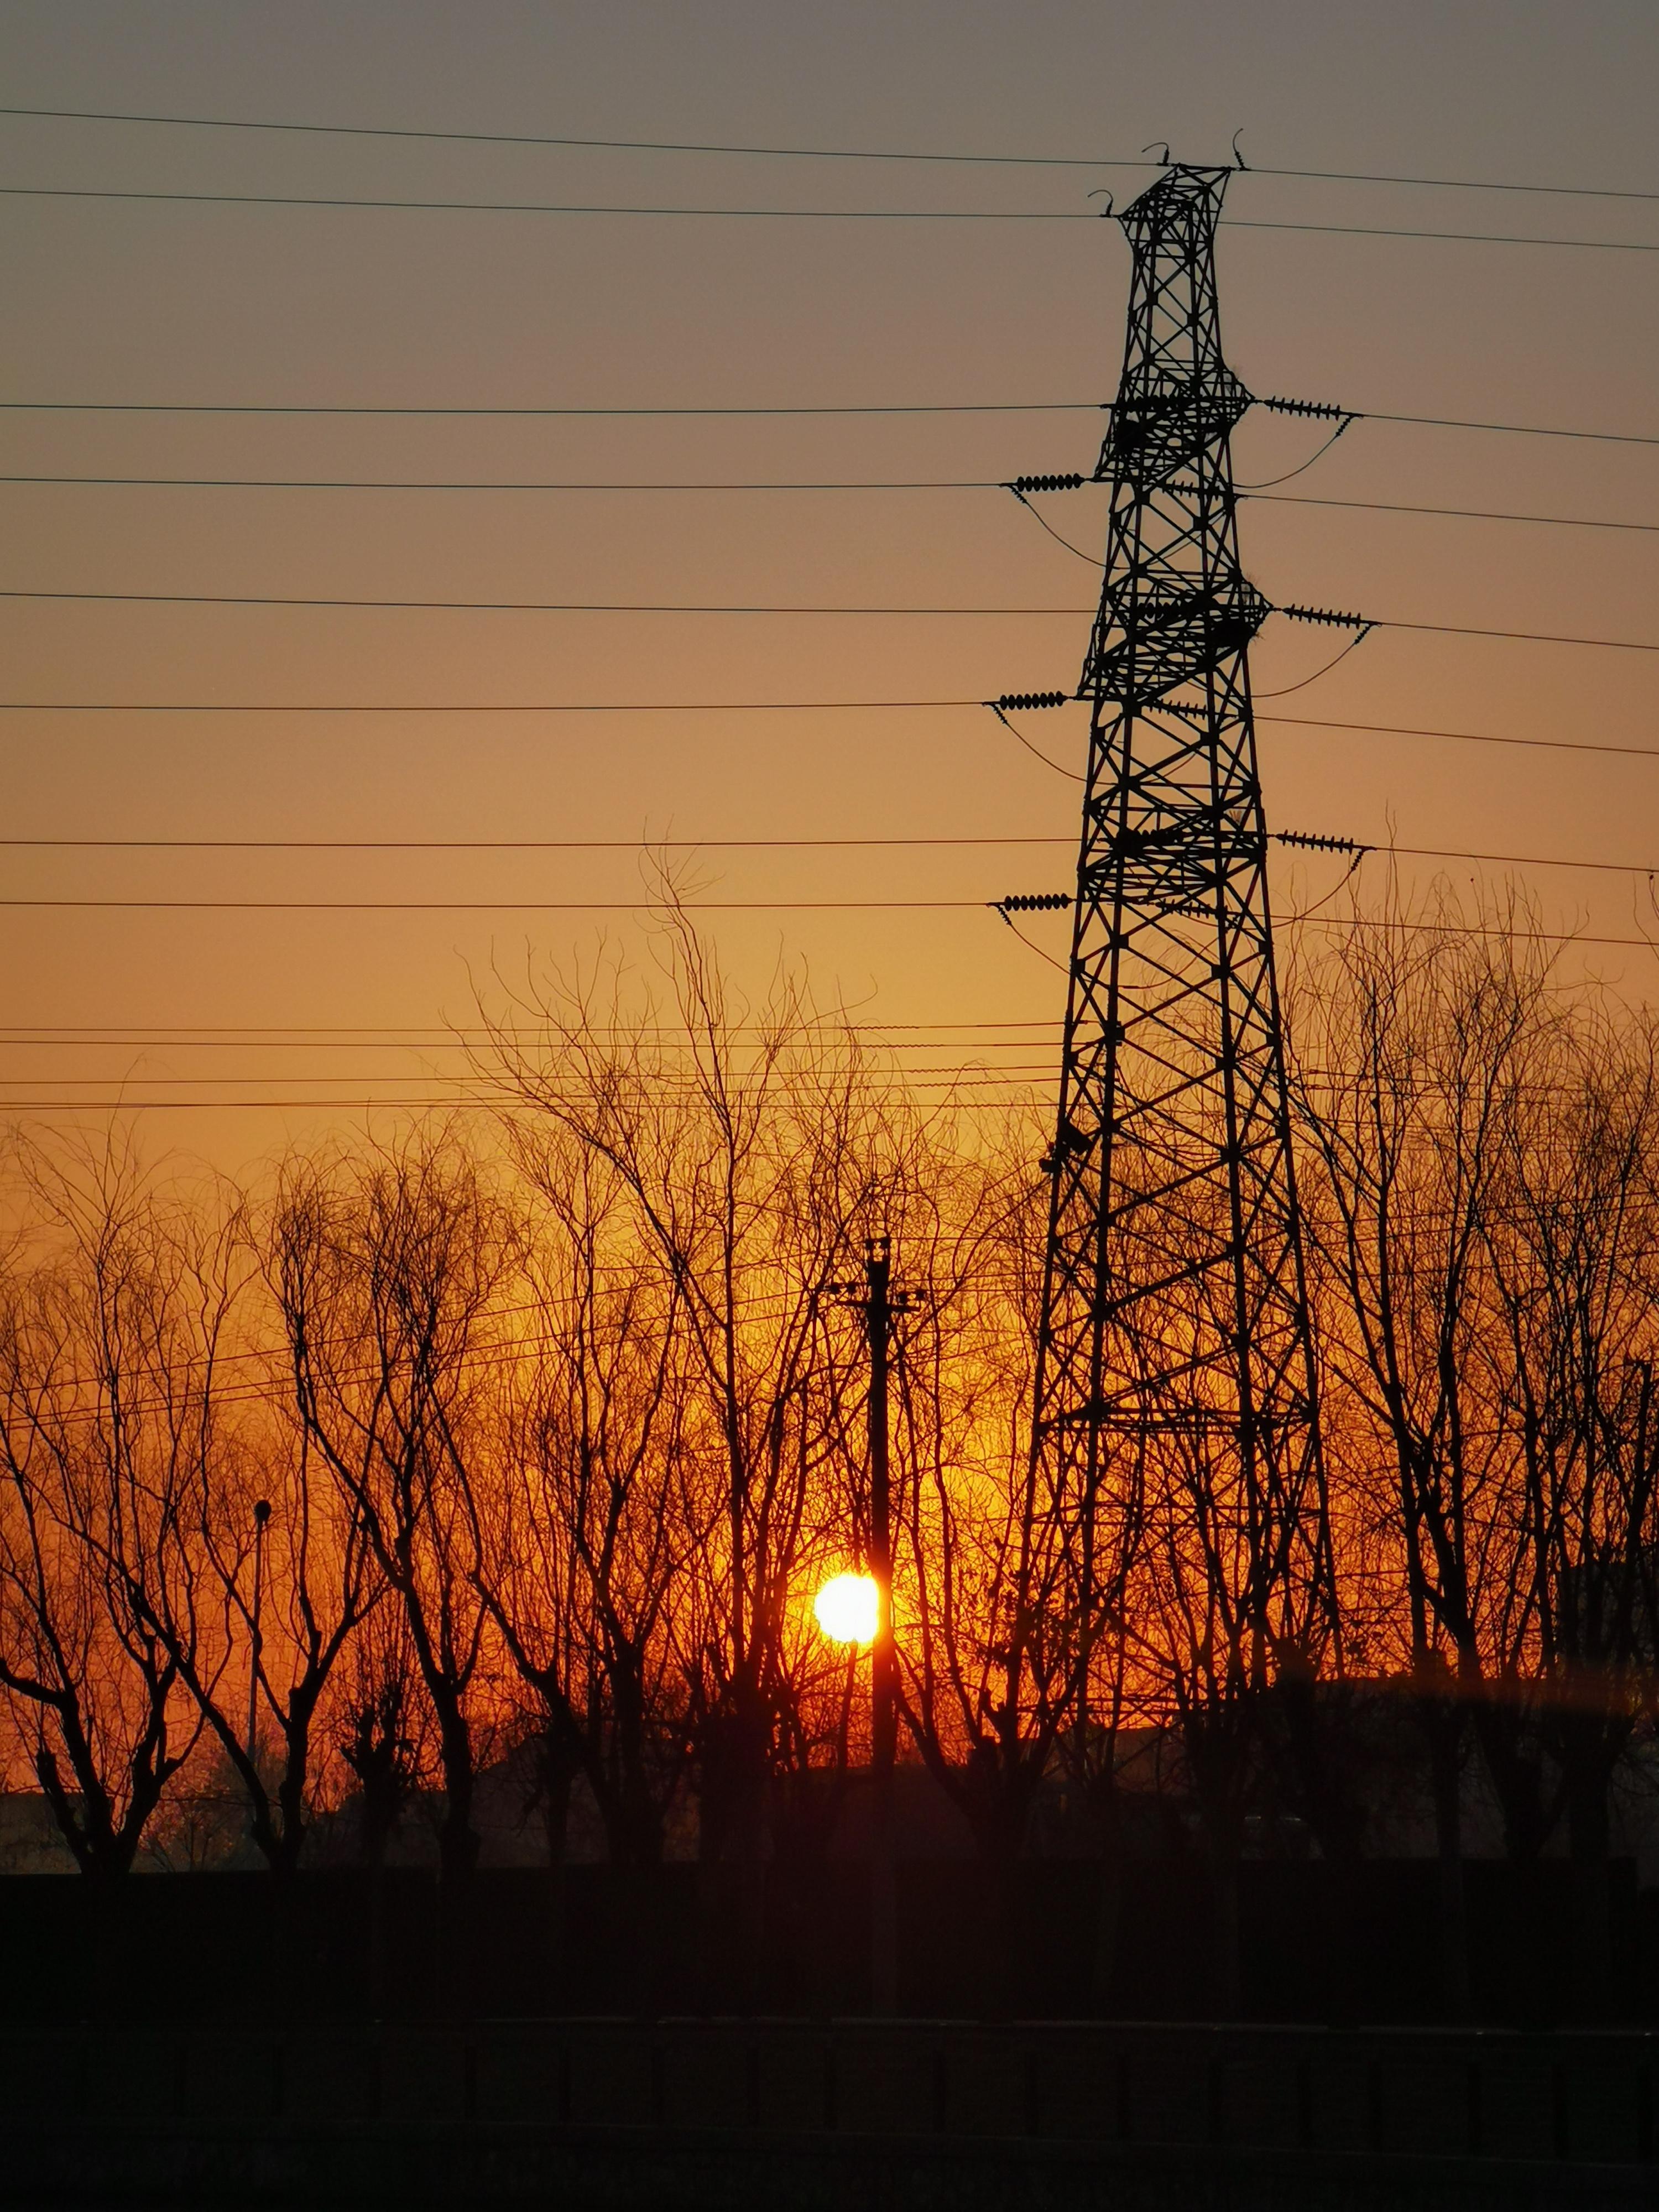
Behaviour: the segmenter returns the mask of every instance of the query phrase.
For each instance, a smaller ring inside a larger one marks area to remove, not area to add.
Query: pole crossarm
[[[1241,570],[1230,436],[1252,398],[1222,356],[1213,247],[1228,170],[1174,165],[1119,216],[1134,253],[1125,366],[1094,480],[1111,486],[1103,592],[1078,690],[1091,717],[1055,1138],[1044,1166],[1051,1184],[1035,1402],[1033,1470],[1074,1533],[1074,1609],[1085,1624],[1103,1617],[1107,1576],[1092,1564],[1118,1540],[1128,1493],[1164,1496],[1163,1535],[1146,1538],[1152,1572],[1189,1495],[1222,1607],[1243,1624],[1234,1667],[1255,1682],[1288,1648],[1317,1658],[1329,1640],[1330,1572],[1313,1351],[1293,1163],[1248,653],[1270,606]]]

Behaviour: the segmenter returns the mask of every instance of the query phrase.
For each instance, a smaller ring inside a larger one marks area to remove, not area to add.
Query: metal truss
[[[1173,165],[1120,216],[1134,253],[1125,368],[1095,479],[1113,485],[1103,594],[1079,691],[1092,710],[1055,1143],[1032,1442],[1035,1469],[1079,1535],[1074,1596],[1086,1650],[1091,1612],[1111,1601],[1091,1564],[1133,1488],[1184,1500],[1174,1520],[1190,1528],[1211,1612],[1249,1680],[1261,1680],[1291,1650],[1316,1661],[1324,1640],[1329,1572],[1314,1364],[1289,1122],[1247,655],[1268,607],[1239,568],[1230,437],[1252,398],[1221,356],[1213,245],[1228,171]]]

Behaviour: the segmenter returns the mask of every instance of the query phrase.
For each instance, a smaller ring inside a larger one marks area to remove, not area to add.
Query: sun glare
[[[814,1600],[814,1612],[820,1628],[829,1638],[841,1643],[869,1644],[874,1639],[878,1619],[878,1595],[877,1583],[869,1576],[848,1572],[836,1575],[823,1586]]]

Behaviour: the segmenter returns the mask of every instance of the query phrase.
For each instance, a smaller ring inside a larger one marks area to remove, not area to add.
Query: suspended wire
[[[1050,846],[1072,842],[1048,835],[902,835],[785,837],[665,837],[483,840],[461,839],[226,838],[0,836],[0,849],[40,849],[318,852],[622,852],[728,850],[767,850]]]
[[[1143,152],[1139,157],[1066,156],[895,149],[756,145],[724,143],[644,141],[572,136],[429,129],[6,106],[0,108],[3,116],[279,134],[750,157],[1079,169],[1155,167]],[[1644,201],[1659,200],[1658,191],[1382,173],[1357,173],[1252,164],[1245,173],[1285,179]]]
[[[0,909],[104,910],[161,912],[477,913],[647,913],[659,910],[657,903],[645,898],[623,901],[440,900],[146,899],[0,896]],[[684,902],[689,913],[809,911],[977,910],[986,903],[979,899],[838,899],[711,901],[700,899]]]
[[[1659,524],[1575,516],[1413,504],[1369,500],[1332,498],[1240,489],[1239,497],[1260,503],[1277,503],[1382,513],[1605,530],[1649,534],[1659,533]]]
[[[16,486],[434,493],[672,494],[993,491],[1010,489],[1005,481],[990,479],[645,482],[520,480],[319,479],[123,476],[0,473],[0,483]],[[1261,486],[1237,488],[1239,499],[1372,512],[1542,525],[1659,534],[1659,524],[1585,517],[1297,495],[1273,495]],[[1057,544],[1097,570],[1101,557],[1061,536],[1024,494],[1015,493],[1022,506]],[[1311,460],[1268,484],[1282,483],[1313,465]]]
[[[1376,725],[1366,722],[1331,720],[1328,719],[1260,714],[1255,718],[1258,722],[1279,726],[1365,734],[1401,735],[1453,741],[1647,759],[1659,759],[1659,747],[1618,745],[1590,741],[1547,739],[1495,733],[1480,733],[1408,726]]]
[[[988,702],[994,715],[1024,749],[1047,768],[1072,781],[1081,784],[1086,781],[1085,777],[1058,763],[1040,750],[1012,723],[1001,708],[994,702]]]
[[[1021,506],[1056,543],[1067,551],[1095,569],[1099,570],[1102,564],[1098,556],[1077,546],[1057,532],[1021,492],[1015,490],[1014,495]]]
[[[1109,404],[1096,400],[1066,403],[902,403],[767,405],[423,405],[278,403],[154,402],[0,400],[0,411],[318,416],[518,418],[795,417],[1076,412],[1106,412]]]
[[[1097,169],[1103,167],[1146,168],[1155,167],[1143,155],[1135,160],[827,148],[781,147],[425,129],[11,106],[0,106],[0,116],[149,125],[213,130],[429,142],[801,159]]]
[[[368,196],[290,194],[125,188],[56,187],[0,185],[0,196],[24,199],[413,212],[477,213],[579,216],[825,222],[1098,222],[1100,216],[1093,210],[860,209],[713,206],[409,198]]]
[[[58,713],[311,714],[373,715],[376,714],[679,714],[776,712],[917,711],[940,708],[981,708],[981,699],[958,699],[866,701],[758,701],[648,702],[532,702],[522,704],[489,702],[410,702],[406,704],[328,702],[277,704],[261,702],[0,702],[0,712]]]
[[[510,492],[603,494],[660,494],[988,491],[1006,489],[999,480],[604,482],[519,480],[319,479],[27,474],[0,474],[0,483],[19,485],[327,491]]]
[[[347,1097],[286,1098],[136,1099],[118,1095],[97,1098],[60,1097],[22,1100],[0,1099],[0,1113],[14,1115],[37,1115],[49,1114],[262,1110],[328,1110],[331,1112],[355,1106],[384,1111],[442,1109],[447,1112],[478,1112],[498,1115],[507,1109],[501,1102],[456,1096],[400,1096],[355,1099]],[[1047,1091],[1034,1091],[1028,1099],[956,1097],[951,1102],[962,1110],[1005,1110],[1011,1104],[1036,1105],[1047,1103]]]
[[[285,194],[124,188],[0,186],[0,196],[22,199],[179,205],[255,206],[377,211],[477,213],[665,219],[927,222],[1099,222],[1098,211],[1070,210],[963,210],[785,208],[402,198],[369,196]],[[1637,253],[1659,253],[1659,242],[1540,237],[1524,234],[1468,233],[1416,228],[1287,221],[1283,219],[1223,217],[1217,227],[1283,233],[1401,239]]]
[[[1372,848],[1361,846],[1352,854],[1348,866],[1334,885],[1311,906],[1304,908],[1286,917],[1287,921],[1293,923],[1314,920],[1321,915],[1351,882]]]
[[[1026,949],[1069,980],[1070,969],[1067,963],[1056,958],[1029,938],[1005,911],[999,908],[1006,925]]]
[[[1069,848],[1075,838],[1051,834],[932,834],[796,837],[724,837],[645,839],[481,840],[0,836],[0,849],[54,851],[113,851],[321,853],[472,853],[772,851],[939,848]],[[1361,854],[1383,850],[1407,856],[1623,873],[1659,874],[1659,861],[1623,862],[1462,848],[1419,848],[1391,842],[1386,845],[1365,846]],[[1300,848],[1308,842],[1303,836],[1276,833],[1283,842]],[[1086,780],[1037,755],[1050,767],[1079,782]],[[1000,708],[990,709],[1018,737]],[[40,902],[0,900],[0,906]],[[98,901],[94,904],[125,905],[125,901]],[[1345,842],[1330,849],[1346,850]]]
[[[1427,417],[1416,415],[1364,410],[1359,419],[1424,427],[1435,427],[1483,432],[1644,446],[1659,446],[1659,434],[1613,433],[1583,428],[1529,425],[1457,418]]]
[[[488,611],[583,614],[637,614],[703,616],[1013,617],[1092,615],[1094,608],[783,605],[769,604],[592,603],[404,599],[239,593],[155,592],[0,589],[0,600],[143,605],[180,605],[434,611]]]
[[[610,703],[550,702],[523,706],[472,703],[392,705],[343,703],[273,705],[253,702],[0,702],[0,712],[54,713],[309,714],[353,715],[446,714],[487,714],[908,711],[932,708],[984,708],[982,700],[958,699],[928,701],[768,702]],[[1659,747],[1612,744],[1595,741],[1563,740],[1307,717],[1260,714],[1255,719],[1262,724],[1358,733],[1397,735],[1644,759],[1659,757]],[[1010,732],[1029,746],[1029,742],[1010,724]]]
[[[0,590],[0,600],[64,603],[255,606],[370,610],[706,616],[969,617],[1090,617],[1097,611],[1092,606],[1051,607],[776,605],[773,604],[587,603],[382,599],[289,595],[31,590]],[[1366,617],[1360,637],[1374,629],[1648,653],[1659,652],[1659,642],[1380,617]]]
[[[629,702],[538,702],[507,706],[494,702],[412,702],[407,705],[343,702],[268,703],[264,702],[0,701],[0,712],[53,714],[327,715],[627,714],[631,714],[778,712],[892,712],[985,708],[984,700],[959,698],[901,701],[817,701]],[[1659,747],[1610,744],[1599,741],[1547,738],[1280,714],[1257,714],[1260,724],[1364,734],[1383,734],[1641,759],[1659,759]],[[1060,774],[1071,775],[1039,753],[1036,756]],[[1010,732],[1034,752],[1028,741],[1009,723]]]
[[[1291,480],[1316,465],[1332,447],[1355,420],[1364,419],[1353,414],[1347,414],[1314,453],[1297,466],[1279,476],[1255,485],[1235,487],[1240,495],[1258,494],[1272,487]]]
[[[1659,642],[1607,638],[1468,625],[1458,625],[1378,617],[1369,623],[1367,627],[1401,631],[1512,641],[1531,641],[1644,653],[1659,652]]]
[[[885,416],[1109,412],[1110,404],[1099,401],[1017,403],[909,403],[811,405],[722,405],[471,406],[326,404],[57,400],[0,399],[0,411],[50,413],[100,413],[402,418],[752,418]],[[1354,419],[1481,432],[1659,447],[1659,434],[1622,434],[1577,428],[1425,416],[1367,409],[1352,411]]]
[[[1608,240],[1547,238],[1523,234],[1479,234],[1410,228],[1297,222],[1238,217],[1222,217],[1218,227],[1261,231],[1413,240],[1649,254],[1659,253],[1659,241],[1618,241]]]
[[[1457,848],[1431,848],[1392,844],[1367,848],[1373,851],[1396,853],[1406,856],[1533,867],[1552,867],[1572,870],[1652,876],[1659,872],[1659,862],[1624,863],[1601,860],[1579,860],[1552,856],[1498,853]]]
[[[1319,670],[1295,684],[1272,690],[1253,693],[1253,698],[1271,699],[1288,696],[1313,684],[1329,673],[1364,641],[1370,629],[1378,625],[1368,623],[1359,633],[1340,650],[1333,659]]]
[[[1314,926],[1323,928],[1405,930],[1420,933],[1447,934],[1486,938],[1498,937],[1514,943],[1629,948],[1659,952],[1659,939],[1644,936],[1629,937],[1587,934],[1577,932],[1555,932],[1486,928],[1451,922],[1443,923],[1372,916],[1325,916],[1318,917]],[[1291,915],[1285,919],[1290,923],[1312,918]]]
[[[408,1081],[410,1071],[359,1071],[335,1075],[312,1071],[288,1077],[263,1073],[242,1077],[220,1072],[201,1077],[134,1073],[131,1082],[151,1090],[191,1090],[218,1085],[242,1090],[285,1082],[350,1086],[375,1085]],[[1054,1062],[1045,1060],[1005,1064],[994,1069],[969,1062],[953,1068],[931,1064],[919,1070],[894,1069],[910,1088],[925,1089],[959,1085],[988,1088],[1049,1073]],[[0,1088],[19,1089],[109,1087],[108,1074],[78,1076],[56,1071],[48,1075],[0,1077]],[[494,1078],[428,1070],[421,1072],[428,1081],[457,1087],[490,1082]]]
[[[140,1026],[28,1024],[0,1028],[0,1045],[33,1042],[196,1047],[204,1044],[271,1048],[277,1044],[299,1048],[417,1050],[436,1046],[457,1049],[543,1042],[546,1030],[501,1032],[492,1026],[470,1030],[372,1024],[191,1024],[177,1023],[146,1029]],[[1042,1018],[919,1022],[855,1022],[829,1017],[806,1024],[803,1035],[810,1041],[836,1041],[845,1036],[883,1037],[896,1034],[914,1040],[916,1048],[948,1049],[958,1033],[1048,1031],[1059,1029],[1056,1021]],[[684,1026],[644,1022],[632,1024],[584,1026],[583,1035],[605,1040],[688,1042],[690,1034]],[[727,1035],[767,1038],[773,1033],[764,1024],[732,1024]],[[948,1033],[940,1045],[924,1043],[921,1033]],[[990,1042],[1022,1044],[1021,1035]]]
[[[305,1053],[477,1054],[493,1048],[495,1041],[488,1036],[446,1042],[414,1042],[360,1037],[270,1036],[256,1032],[234,1036],[83,1035],[51,1032],[38,1035],[0,1034],[0,1050],[139,1051],[231,1052],[240,1054]],[[979,1055],[1025,1050],[1045,1042],[1044,1032],[1058,1033],[1059,1024],[1031,1024],[1032,1033],[969,1037],[973,1024],[963,1024],[961,1031],[934,1039],[896,1036],[888,1031],[855,1027],[814,1036],[811,1042],[836,1045],[844,1038],[874,1039],[883,1054],[958,1053],[971,1049]],[[362,1080],[402,1080],[407,1070],[363,1076]],[[939,1066],[936,1060],[921,1060],[915,1064],[924,1072]],[[691,1045],[683,1032],[665,1040],[671,1044]],[[514,1050],[524,1050],[541,1041],[515,1043]],[[653,1033],[641,1032],[654,1042],[665,1042]]]

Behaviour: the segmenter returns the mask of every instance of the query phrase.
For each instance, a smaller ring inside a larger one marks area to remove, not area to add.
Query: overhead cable
[[[348,195],[287,194],[102,187],[3,185],[0,196],[20,199],[183,205],[260,206],[294,209],[520,215],[576,217],[869,222],[1098,222],[1100,211],[1073,210],[975,210],[761,207],[440,199]],[[1659,242],[1551,237],[1261,218],[1222,217],[1218,228],[1640,253],[1659,253]]]
[[[0,116],[291,135],[749,157],[1097,170],[1153,168],[1145,149],[1139,156],[1028,155],[924,149],[757,145],[725,142],[641,141],[634,139],[411,127],[10,106],[0,106]],[[1247,173],[1274,178],[1644,201],[1659,200],[1659,191],[1620,187],[1551,185],[1534,182],[1270,166],[1250,162]]]
[[[312,417],[459,418],[741,418],[1106,412],[1110,405],[1097,399],[1070,402],[915,403],[751,405],[472,405],[313,403],[0,399],[0,412],[166,414]],[[1368,409],[1352,411],[1356,418],[1414,426],[1644,446],[1659,445],[1659,434],[1626,434],[1580,428],[1440,417]]]
[[[799,604],[550,602],[391,599],[301,595],[0,589],[0,600],[60,603],[215,605],[391,611],[775,617],[1077,617],[1094,615],[1094,606],[1023,606],[832,605]],[[1299,619],[1345,626],[1646,653],[1659,652],[1659,642],[1356,615],[1297,606],[1279,610]]]
[[[15,473],[0,475],[0,485],[54,487],[489,494],[495,493],[702,495],[765,493],[881,493],[1014,490],[1024,504],[1025,492],[1075,489],[1087,481],[1079,476],[1016,479],[1012,484],[994,479],[612,481],[371,478],[302,478]],[[1240,489],[1238,499],[1317,507],[1649,533],[1659,532],[1659,523],[1577,516],[1284,494],[1260,487]],[[1098,566],[1097,556],[1083,555]]]

